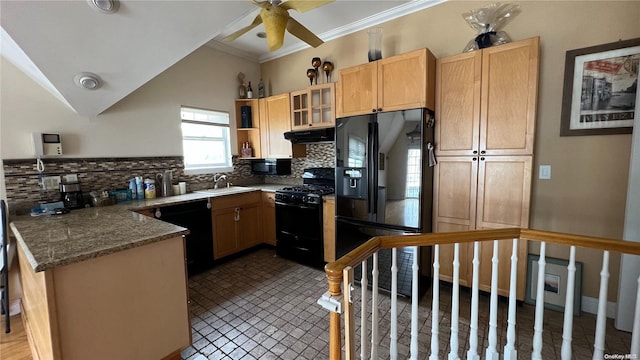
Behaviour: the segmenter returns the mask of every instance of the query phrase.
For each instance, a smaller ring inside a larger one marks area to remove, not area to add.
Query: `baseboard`
[[[581,311],[592,314],[597,314],[598,308],[598,299],[596,298],[586,296],[582,296],[581,300],[582,302],[581,307]],[[607,318],[615,318],[616,308],[616,302],[607,302],[606,310],[606,314]]]

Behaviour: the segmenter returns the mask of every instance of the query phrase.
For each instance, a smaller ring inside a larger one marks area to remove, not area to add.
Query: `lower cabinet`
[[[332,197],[324,197],[323,198],[323,238],[324,262],[332,262],[336,260],[335,231],[335,199]]]
[[[254,192],[222,196],[214,198],[212,202],[212,219],[214,251],[214,259],[219,259],[259,244],[263,242],[261,191],[254,191]]]
[[[276,231],[275,208],[275,192],[262,192],[262,212],[264,239],[264,243],[271,245],[276,246]]]
[[[440,156],[434,174],[434,232],[468,231],[476,229],[527,228],[529,223],[532,156],[494,156],[478,157],[456,156]],[[509,288],[512,248],[512,243],[508,241],[501,241],[498,247],[498,295],[509,296]],[[493,242],[483,242],[480,247],[478,256],[480,261],[479,288],[484,291],[491,291],[491,271],[493,252]],[[472,263],[474,252],[473,243],[459,244],[459,279],[462,286],[471,287],[473,275]],[[527,240],[519,239],[517,250],[518,264],[517,275],[517,300],[524,300],[525,292],[527,256]],[[445,281],[453,282],[454,245],[440,245],[440,278]]]

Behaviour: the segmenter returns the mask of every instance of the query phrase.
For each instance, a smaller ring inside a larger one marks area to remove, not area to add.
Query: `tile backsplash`
[[[86,195],[91,191],[128,188],[129,179],[135,176],[155,179],[156,174],[166,170],[173,170],[173,182],[187,181],[189,191],[206,189],[213,187],[213,174],[197,175],[185,175],[182,155],[162,157],[98,158],[67,158],[43,159],[45,167],[45,176],[77,174],[83,191]],[[20,214],[42,202],[58,201],[61,197],[57,189],[41,190],[39,183],[39,176],[34,159],[12,159],[3,161],[7,199],[11,214]],[[292,174],[288,176],[264,176],[251,174],[250,161],[233,157],[234,171],[226,173],[229,182],[240,186],[266,183],[283,184],[298,184],[302,182],[301,177],[304,168],[313,167],[334,167],[334,143],[307,144],[307,157],[292,159]]]

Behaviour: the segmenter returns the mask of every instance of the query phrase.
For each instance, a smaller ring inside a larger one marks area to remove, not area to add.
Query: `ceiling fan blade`
[[[290,0],[278,5],[288,10],[291,9],[301,13],[312,10],[321,6],[326,5],[336,0]]]
[[[287,23],[287,29],[290,33],[311,46],[315,48],[324,43],[324,42],[309,30],[294,19],[290,17]]]
[[[262,23],[262,19],[259,13],[251,24],[239,30],[224,38],[225,41],[232,41],[236,39],[250,30],[259,25]]]

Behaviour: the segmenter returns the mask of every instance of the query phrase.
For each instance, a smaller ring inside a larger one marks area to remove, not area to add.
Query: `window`
[[[181,109],[181,124],[183,143],[183,149],[185,168],[185,172],[190,174],[207,173],[219,171],[232,171],[230,144],[229,114],[225,112],[183,107]]]

